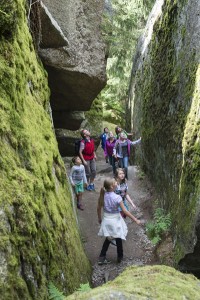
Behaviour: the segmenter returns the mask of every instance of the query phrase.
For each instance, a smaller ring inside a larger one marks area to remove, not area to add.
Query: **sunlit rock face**
[[[106,81],[106,76],[105,69],[106,65],[105,54],[105,46],[101,34],[101,21],[104,9],[104,1],[101,0],[97,1],[90,0],[84,1],[77,0],[73,1],[65,1],[43,0],[41,3],[41,38],[39,54],[48,73],[49,84],[51,91],[51,105],[54,119],[54,126],[57,128],[78,129],[79,123],[75,120],[68,125],[66,121],[70,112],[77,111],[88,111],[93,101],[105,85]]]
[[[194,256],[199,256],[199,251],[195,251],[195,245],[199,249],[199,238],[200,180],[200,83],[200,58],[199,54],[200,44],[200,14],[200,2],[196,0],[176,1],[167,1],[157,0],[147,25],[145,32],[138,45],[138,49],[133,65],[129,99],[129,122],[138,136],[142,136],[142,144],[138,151],[142,167],[148,174],[161,196],[160,199],[161,205],[171,212],[173,226],[174,246],[174,259],[177,264],[187,253],[191,253],[191,261],[194,262]],[[187,262],[183,263],[185,269],[189,268],[189,259],[187,255]],[[200,269],[199,258],[196,267]]]

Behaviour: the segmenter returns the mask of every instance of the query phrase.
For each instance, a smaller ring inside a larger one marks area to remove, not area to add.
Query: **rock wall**
[[[129,118],[131,126],[138,136],[142,135],[142,144],[139,157],[142,167],[149,175],[161,196],[161,205],[171,212],[173,224],[174,250],[174,260],[176,264],[186,253],[191,253],[193,262],[195,254],[198,259],[196,266],[200,270],[199,254],[194,245],[198,245],[200,214],[200,123],[200,58],[199,54],[200,44],[200,14],[200,2],[196,0],[185,0],[179,1],[157,0],[147,25],[145,32],[138,45],[138,49],[133,66],[129,99]],[[189,259],[185,268],[190,265]]]
[[[82,113],[78,114],[78,111],[86,111],[90,109],[92,102],[106,84],[106,70],[105,45],[102,39],[101,30],[101,25],[104,8],[104,0],[95,1],[93,0],[82,1],[78,0],[73,1],[57,0],[43,0],[40,7],[41,27],[39,46],[39,54],[48,73],[49,83],[51,91],[51,104],[55,127],[76,130],[80,127],[83,117]],[[76,114],[72,113],[76,110]]]
[[[0,245],[0,298],[5,300],[9,299],[47,299],[47,285],[51,281],[68,295],[83,282],[88,282],[90,277],[90,265],[85,255],[76,222],[73,206],[72,196],[66,176],[64,165],[58,150],[57,144],[51,121],[49,110],[49,90],[46,72],[36,54],[27,24],[26,0],[7,1],[3,0],[0,4],[0,132]]]

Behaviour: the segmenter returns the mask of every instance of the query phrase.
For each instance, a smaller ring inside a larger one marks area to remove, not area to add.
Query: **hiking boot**
[[[111,261],[107,260],[106,257],[100,257],[99,256],[98,265],[102,265],[111,263]]]

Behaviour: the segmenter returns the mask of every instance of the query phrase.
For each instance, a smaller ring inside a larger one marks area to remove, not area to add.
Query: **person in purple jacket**
[[[113,154],[113,149],[115,145],[116,140],[113,133],[110,131],[108,134],[108,139],[106,141],[104,151],[104,153],[106,160],[108,157],[109,161],[109,162],[112,167],[113,171],[113,175],[115,175],[116,167],[115,162],[116,164],[116,160]]]
[[[118,138],[113,149],[113,153],[115,157],[115,158],[119,160],[119,164],[120,168],[124,168],[126,177],[128,180],[128,162],[130,154],[131,146],[134,145],[135,145],[141,142],[141,136],[138,140],[132,141],[131,141],[127,138],[127,134],[125,132],[121,132],[119,135],[119,140]]]

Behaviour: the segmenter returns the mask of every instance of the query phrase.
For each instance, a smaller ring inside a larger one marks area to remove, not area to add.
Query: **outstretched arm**
[[[137,225],[142,225],[142,222],[136,218],[128,211],[126,209],[123,203],[123,201],[121,201],[120,204],[120,206],[125,215],[129,217],[129,218],[135,222],[136,222]]]
[[[131,145],[135,145],[140,143],[141,141],[141,136],[138,140],[132,141],[131,140]]]
[[[125,196],[128,202],[130,203],[134,210],[138,209],[137,208],[135,204],[133,202],[129,195],[129,194],[126,193],[126,196]]]

